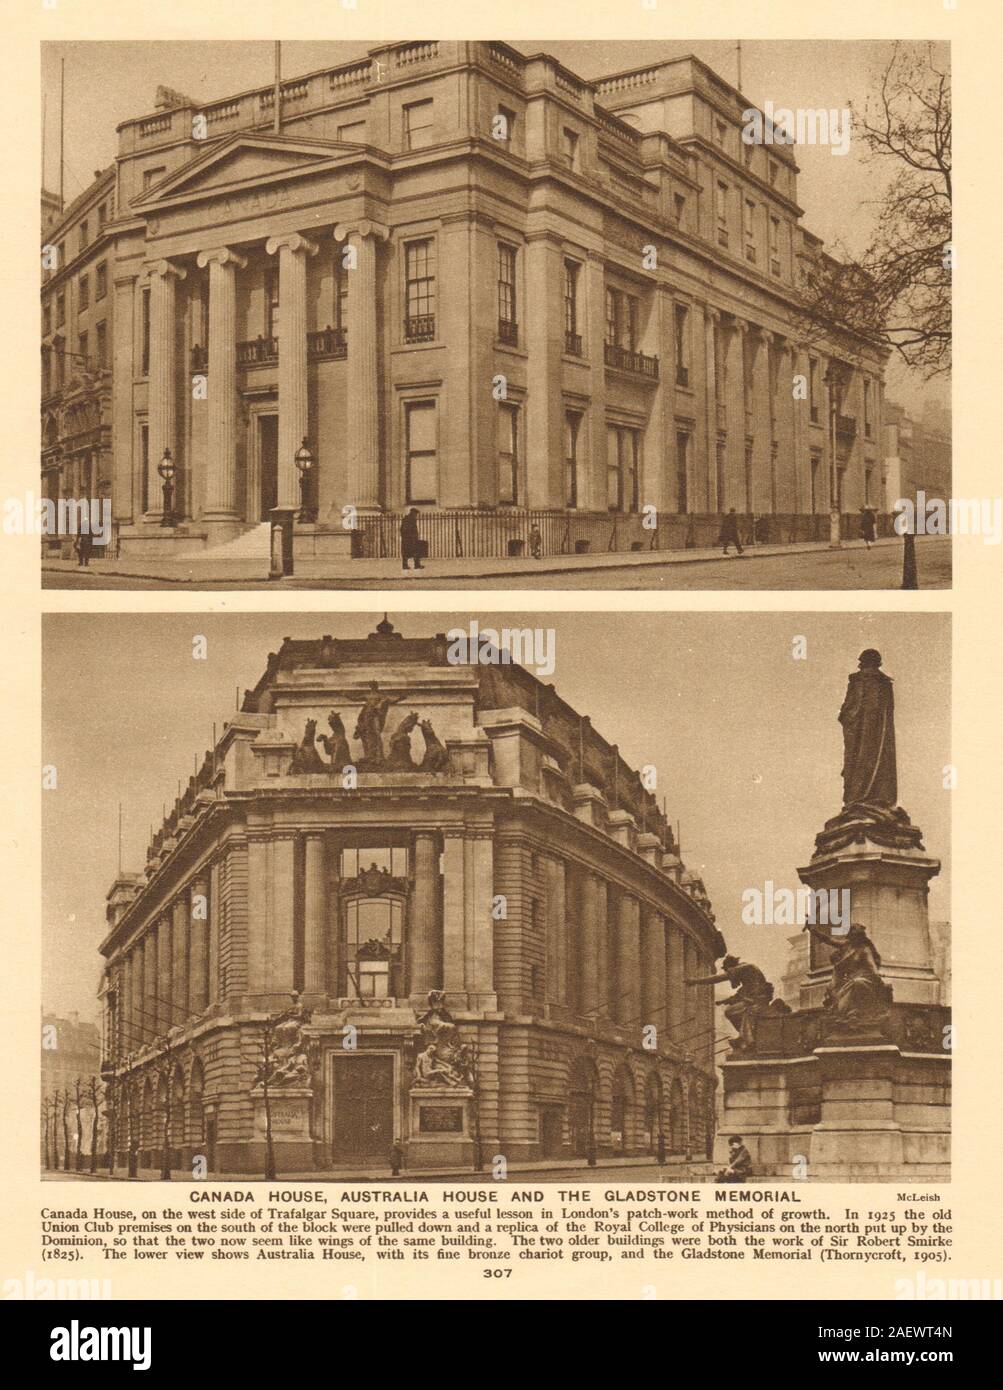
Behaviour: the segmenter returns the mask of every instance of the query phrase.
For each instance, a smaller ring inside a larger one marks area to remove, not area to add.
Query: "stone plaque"
[[[420,1112],[420,1131],[428,1133],[463,1133],[463,1111],[461,1106],[437,1105],[435,1106],[422,1106]]]

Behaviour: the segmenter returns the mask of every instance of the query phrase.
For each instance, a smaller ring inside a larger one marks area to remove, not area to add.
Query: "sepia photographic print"
[[[951,101],[949,45],[917,42],[508,42],[501,40],[380,43],[92,42],[43,45],[41,518],[44,584],[49,587],[596,588],[875,589],[949,586],[951,531],[1001,525],[1001,519],[951,505]]]
[[[1002,1279],[998,896],[1001,497],[996,92],[1001,14],[988,0],[818,0],[809,8],[656,0],[509,0],[499,11],[388,0],[141,6],[130,0],[34,0],[7,24],[6,118],[0,600],[4,622],[4,1146],[0,1302],[24,1365],[258,1383],[275,1353],[285,1375],[326,1375],[367,1302],[670,1304],[632,1317],[632,1331],[676,1329],[733,1377],[736,1349],[767,1349],[770,1372],[801,1380],[820,1365],[983,1366]],[[484,1366],[490,1323],[452,1315],[448,1369]],[[520,1345],[504,1307],[508,1363]]]
[[[68,616],[45,620],[43,742],[59,787],[45,799],[45,1000],[50,1028],[91,1040],[78,1077],[63,1075],[66,1048],[42,1049],[45,1172],[187,1181],[203,1176],[423,1180],[487,1174],[554,1182],[585,1172],[638,1179],[899,1183],[950,1177],[950,959],[946,882],[950,835],[949,616],[942,614],[621,614]],[[91,693],[86,716],[67,719],[81,678]]]

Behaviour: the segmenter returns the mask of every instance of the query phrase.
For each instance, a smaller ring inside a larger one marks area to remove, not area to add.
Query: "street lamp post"
[[[161,525],[167,527],[175,525],[174,508],[174,480],[177,470],[172,458],[170,449],[165,447],[163,456],[158,466],[158,473],[163,481],[163,505]]]
[[[310,502],[309,484],[310,475],[315,463],[314,457],[308,445],[308,439],[304,437],[301,444],[294,457],[295,465],[299,473],[300,483],[300,510],[298,519],[301,524],[311,522],[316,519]]]
[[[841,538],[841,510],[840,487],[836,447],[837,443],[836,422],[838,401],[837,396],[837,377],[835,368],[831,363],[824,379],[828,389],[828,427],[830,458],[829,499],[830,503],[830,533],[829,544],[830,548],[840,548],[842,543]]]

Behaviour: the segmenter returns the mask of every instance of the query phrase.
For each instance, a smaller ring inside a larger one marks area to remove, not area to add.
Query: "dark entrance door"
[[[265,521],[270,520],[269,511],[277,505],[278,491],[278,416],[273,414],[258,416],[258,436],[260,471],[260,520]]]
[[[393,1058],[386,1056],[355,1055],[334,1058],[333,1133],[332,1157],[335,1162],[379,1157],[386,1159],[393,1141]]]

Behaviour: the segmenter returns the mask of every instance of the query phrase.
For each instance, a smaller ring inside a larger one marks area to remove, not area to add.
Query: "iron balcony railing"
[[[607,342],[604,346],[604,358],[606,366],[657,381],[659,374],[658,358],[636,351],[624,348]]]
[[[307,333],[308,355],[313,359],[330,358],[345,358],[347,354],[347,333],[345,328],[333,328],[329,326],[325,329]]]
[[[498,324],[498,338],[500,342],[509,345],[514,346],[518,346],[518,326],[516,322],[504,319],[499,319]]]
[[[236,354],[238,366],[249,366],[270,363],[278,360],[278,337],[266,337],[260,336],[255,339],[237,343]]]
[[[582,336],[575,332],[565,331],[565,351],[570,355],[580,357],[582,356]]]
[[[406,317],[404,321],[404,338],[407,343],[412,343],[433,341],[435,337],[435,314]]]

